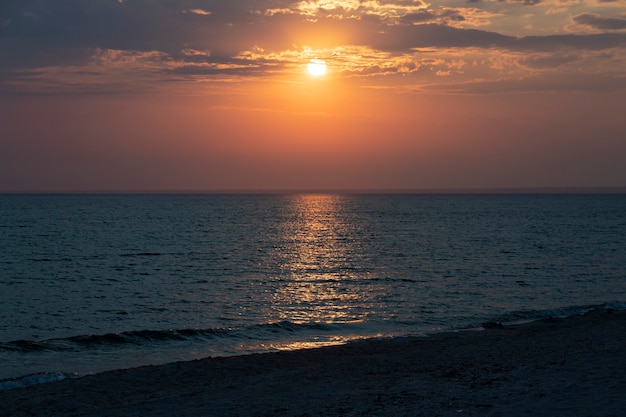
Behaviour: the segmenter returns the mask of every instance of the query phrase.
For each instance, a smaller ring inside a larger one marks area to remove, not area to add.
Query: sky
[[[382,190],[487,189],[626,186],[626,0],[396,0],[0,0],[0,192],[153,191]],[[308,66],[316,62],[323,75],[310,74]]]

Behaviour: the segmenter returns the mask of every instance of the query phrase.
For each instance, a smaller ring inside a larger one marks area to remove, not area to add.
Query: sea
[[[349,342],[358,339],[422,335],[462,329],[480,329],[485,322],[517,323],[545,317],[575,315],[593,309],[626,309],[626,194],[287,194],[41,194],[0,194],[0,390],[105,371],[203,358],[316,347]]]

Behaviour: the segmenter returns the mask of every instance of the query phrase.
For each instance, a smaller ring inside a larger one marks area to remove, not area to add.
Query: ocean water
[[[407,335],[475,327],[486,321],[525,321],[544,316],[575,314],[589,308],[626,308],[626,195],[375,195],[296,194],[290,195],[0,195],[0,381],[0,389],[108,370],[206,357],[320,346],[362,338]]]

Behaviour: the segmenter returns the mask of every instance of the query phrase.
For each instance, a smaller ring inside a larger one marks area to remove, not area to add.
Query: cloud
[[[376,1],[370,0],[366,1],[352,0],[306,0],[295,2],[281,10],[288,10],[288,13],[293,13],[315,18],[326,17],[332,17],[340,19],[353,18],[361,18],[364,16],[376,16],[385,20],[391,20],[400,18],[405,15],[411,13],[416,13],[428,5],[421,0],[394,0],[390,1],[380,0]]]
[[[477,80],[461,83],[442,83],[419,86],[416,91],[438,91],[459,94],[499,94],[506,93],[551,92],[579,92],[583,91],[606,92],[626,91],[626,78],[617,72],[603,74],[602,78],[588,74],[571,74],[566,77],[557,73],[536,75],[521,79]]]
[[[533,6],[541,3],[545,0],[497,0],[500,1],[506,1],[509,3],[521,3],[526,6]]]
[[[456,28],[451,26],[440,24],[420,24],[422,25],[398,26],[390,28],[384,33],[364,39],[374,47],[385,50],[406,50],[414,48],[435,47],[445,48],[453,47],[503,48],[508,50],[541,51],[558,51],[562,48],[589,49],[604,49],[616,47],[624,47],[626,40],[626,35],[614,33],[579,35],[568,34],[564,35],[530,36],[510,36],[484,30]]]
[[[396,76],[422,83],[432,82],[437,73],[466,82],[476,79],[536,76],[537,71],[549,71],[577,65],[578,70],[598,75],[609,69],[626,65],[623,53],[596,54],[594,66],[579,59],[579,51],[623,51],[626,47],[626,19],[619,17],[603,17],[585,9],[586,4],[577,2],[559,2],[559,7],[577,12],[569,22],[592,29],[590,33],[568,34],[566,13],[541,15],[541,19],[552,22],[548,30],[534,32],[523,27],[540,27],[544,22],[515,1],[482,2],[479,6],[455,7],[428,5],[420,0],[237,0],[188,0],[177,2],[167,0],[93,1],[59,0],[52,2],[22,0],[0,11],[0,91],[36,90],[36,85],[52,92],[55,84],[62,91],[85,88],[98,90],[108,82],[116,88],[142,88],[149,83],[162,84],[215,80],[254,79],[299,73],[301,62],[318,57],[329,61],[332,76],[369,79]],[[555,6],[549,2],[521,1],[546,11]],[[626,10],[614,1],[605,5],[612,11]],[[510,22],[519,22],[519,34],[512,30]]]
[[[457,10],[445,9],[446,10],[437,11],[421,10],[415,13],[407,13],[399,20],[405,24],[418,24],[432,22],[438,23],[455,22],[461,22],[466,20],[464,16]]]
[[[524,55],[519,61],[520,64],[535,69],[557,69],[564,65],[575,63],[579,59],[579,55],[573,53],[559,54],[553,54],[537,53],[539,54]]]
[[[437,16],[433,13],[426,10],[422,10],[415,13],[408,13],[402,16],[401,21],[404,23],[411,24],[427,22],[430,22],[435,20]]]
[[[34,70],[6,71],[5,76],[5,82],[0,84],[0,92],[13,93],[20,91],[28,93],[43,94],[84,94],[103,93],[107,94],[149,90],[151,84],[165,81],[164,74],[177,65],[168,54],[158,51],[136,51],[104,49],[91,50],[91,58],[85,63],[57,66],[42,66]]]
[[[212,12],[206,10],[200,9],[186,9],[188,10],[183,10],[182,13],[189,13],[203,16],[207,16],[212,14]]]
[[[610,18],[601,16],[596,14],[587,13],[583,13],[576,16],[572,19],[577,23],[581,25],[585,25],[599,30],[622,30],[626,29],[626,18]]]

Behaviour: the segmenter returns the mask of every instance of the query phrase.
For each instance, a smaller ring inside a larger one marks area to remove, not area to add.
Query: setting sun
[[[316,77],[325,75],[327,71],[327,66],[325,61],[317,59],[313,59],[308,63],[307,67],[309,74]]]

